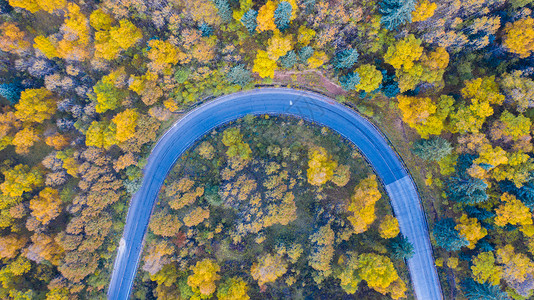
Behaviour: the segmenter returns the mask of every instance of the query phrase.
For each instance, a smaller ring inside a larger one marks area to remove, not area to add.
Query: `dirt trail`
[[[316,70],[294,71],[279,71],[279,70],[275,72],[273,83],[276,84],[284,85],[301,86],[305,86],[322,92],[330,96],[334,97],[340,95],[346,95],[347,93],[338,85],[332,81],[327,78],[321,71]]]

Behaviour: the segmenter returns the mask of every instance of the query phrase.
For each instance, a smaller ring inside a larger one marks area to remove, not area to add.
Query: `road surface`
[[[439,280],[432,256],[432,251],[425,216],[413,180],[394,151],[378,129],[352,110],[328,98],[315,93],[279,88],[264,88],[223,96],[196,108],[186,115],[171,127],[158,142],[149,156],[140,190],[133,197],[130,204],[123,235],[118,249],[108,293],[108,299],[128,299],[130,294],[143,248],[143,241],[152,209],[164,180],[178,158],[198,139],[216,127],[249,114],[276,114],[293,115],[331,128],[355,144],[361,151],[381,179],[390,198],[395,215],[399,222],[400,230],[414,246],[414,256],[407,261],[413,286],[417,299],[426,300],[443,299]]]

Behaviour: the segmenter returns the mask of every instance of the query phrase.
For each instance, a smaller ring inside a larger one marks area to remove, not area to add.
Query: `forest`
[[[118,1],[0,0],[0,299],[104,299],[131,197],[140,185],[148,155],[158,137],[192,107],[220,95],[267,86],[283,86],[320,92],[359,111],[384,131],[408,167],[417,184],[430,228],[434,254],[445,299],[527,299],[534,294],[534,158],[532,123],[534,116],[534,5],[532,0],[402,0],[287,0],[124,0]],[[336,238],[319,242],[312,232],[301,232],[301,243],[278,245],[269,231],[284,224],[269,224],[268,214],[283,214],[289,220],[300,213],[314,218],[316,211],[299,207],[299,201],[291,199],[292,188],[284,192],[264,218],[223,235],[212,236],[233,205],[231,192],[243,169],[262,174],[250,196],[276,191],[277,179],[290,187],[292,177],[299,193],[322,195],[314,184],[324,179],[315,178],[307,160],[320,159],[328,165],[333,150],[327,147],[311,148],[294,161],[285,152],[251,156],[257,150],[242,132],[253,129],[240,123],[188,153],[205,165],[219,161],[217,183],[183,176],[180,170],[171,173],[146,238],[148,247],[160,247],[161,257],[142,257],[154,266],[141,266],[135,294],[149,299],[178,291],[185,297],[212,297],[247,290],[251,297],[283,297],[284,293],[300,294],[295,265],[311,276],[308,293],[319,290],[329,296],[349,290],[349,294],[402,297],[389,291],[404,282],[407,297],[413,297],[403,261],[388,248],[392,240],[381,237],[377,230],[391,212],[384,210],[369,224],[347,222],[355,232],[370,225],[371,230],[352,239],[372,238],[381,249],[364,248],[352,254],[342,247],[335,249],[331,274],[313,261],[312,251],[332,251],[343,225],[325,220],[313,224],[319,232]],[[266,256],[262,263],[288,264],[285,271],[274,272],[275,280],[252,275],[263,265],[247,258],[246,272],[233,274],[221,263],[244,242],[254,244]],[[350,169],[349,194],[338,201],[354,199],[356,186],[371,186],[372,171]],[[171,253],[167,229],[182,232],[173,239],[187,251],[203,250],[190,260],[182,260],[181,253]],[[364,262],[388,265],[378,285],[364,275]],[[177,221],[171,229],[155,221],[171,212]],[[228,154],[240,157],[242,162],[225,171]],[[331,187],[336,184],[342,163],[333,168]],[[354,271],[341,280],[338,265]],[[351,207],[330,218],[350,217]],[[266,164],[268,155],[274,155],[279,166]],[[202,157],[212,150],[219,154],[216,158]],[[287,171],[287,178],[267,175]],[[308,252],[296,259],[299,246]],[[367,201],[377,194],[366,191]],[[198,274],[212,274],[204,280]]]
[[[310,125],[292,118],[248,116],[223,129],[212,132],[181,158],[167,178],[149,226],[142,266],[135,298],[146,299],[153,294],[159,299],[205,299],[215,295],[220,299],[268,299],[342,298],[348,294],[360,299],[399,299],[408,296],[406,281],[407,272],[404,260],[413,254],[413,247],[399,232],[399,227],[377,178],[354,146],[323,127]],[[364,279],[368,287],[358,288]]]

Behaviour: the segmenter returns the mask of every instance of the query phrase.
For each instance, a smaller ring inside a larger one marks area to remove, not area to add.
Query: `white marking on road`
[[[289,103],[291,107],[293,104],[293,103],[290,99]]]

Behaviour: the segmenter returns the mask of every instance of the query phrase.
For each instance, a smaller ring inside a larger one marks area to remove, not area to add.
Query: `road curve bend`
[[[442,299],[441,287],[434,263],[428,229],[420,199],[413,180],[394,151],[379,130],[356,112],[324,96],[314,93],[282,88],[262,88],[223,96],[198,107],[187,114],[172,126],[155,145],[145,167],[141,188],[133,197],[130,204],[123,235],[117,253],[108,292],[108,299],[128,299],[130,294],[143,248],[143,240],[149,221],[151,212],[165,178],[178,158],[197,140],[216,127],[250,114],[264,114],[293,115],[331,128],[355,144],[366,158],[382,181],[388,194],[401,231],[414,246],[414,255],[407,262],[416,298],[422,300]]]

